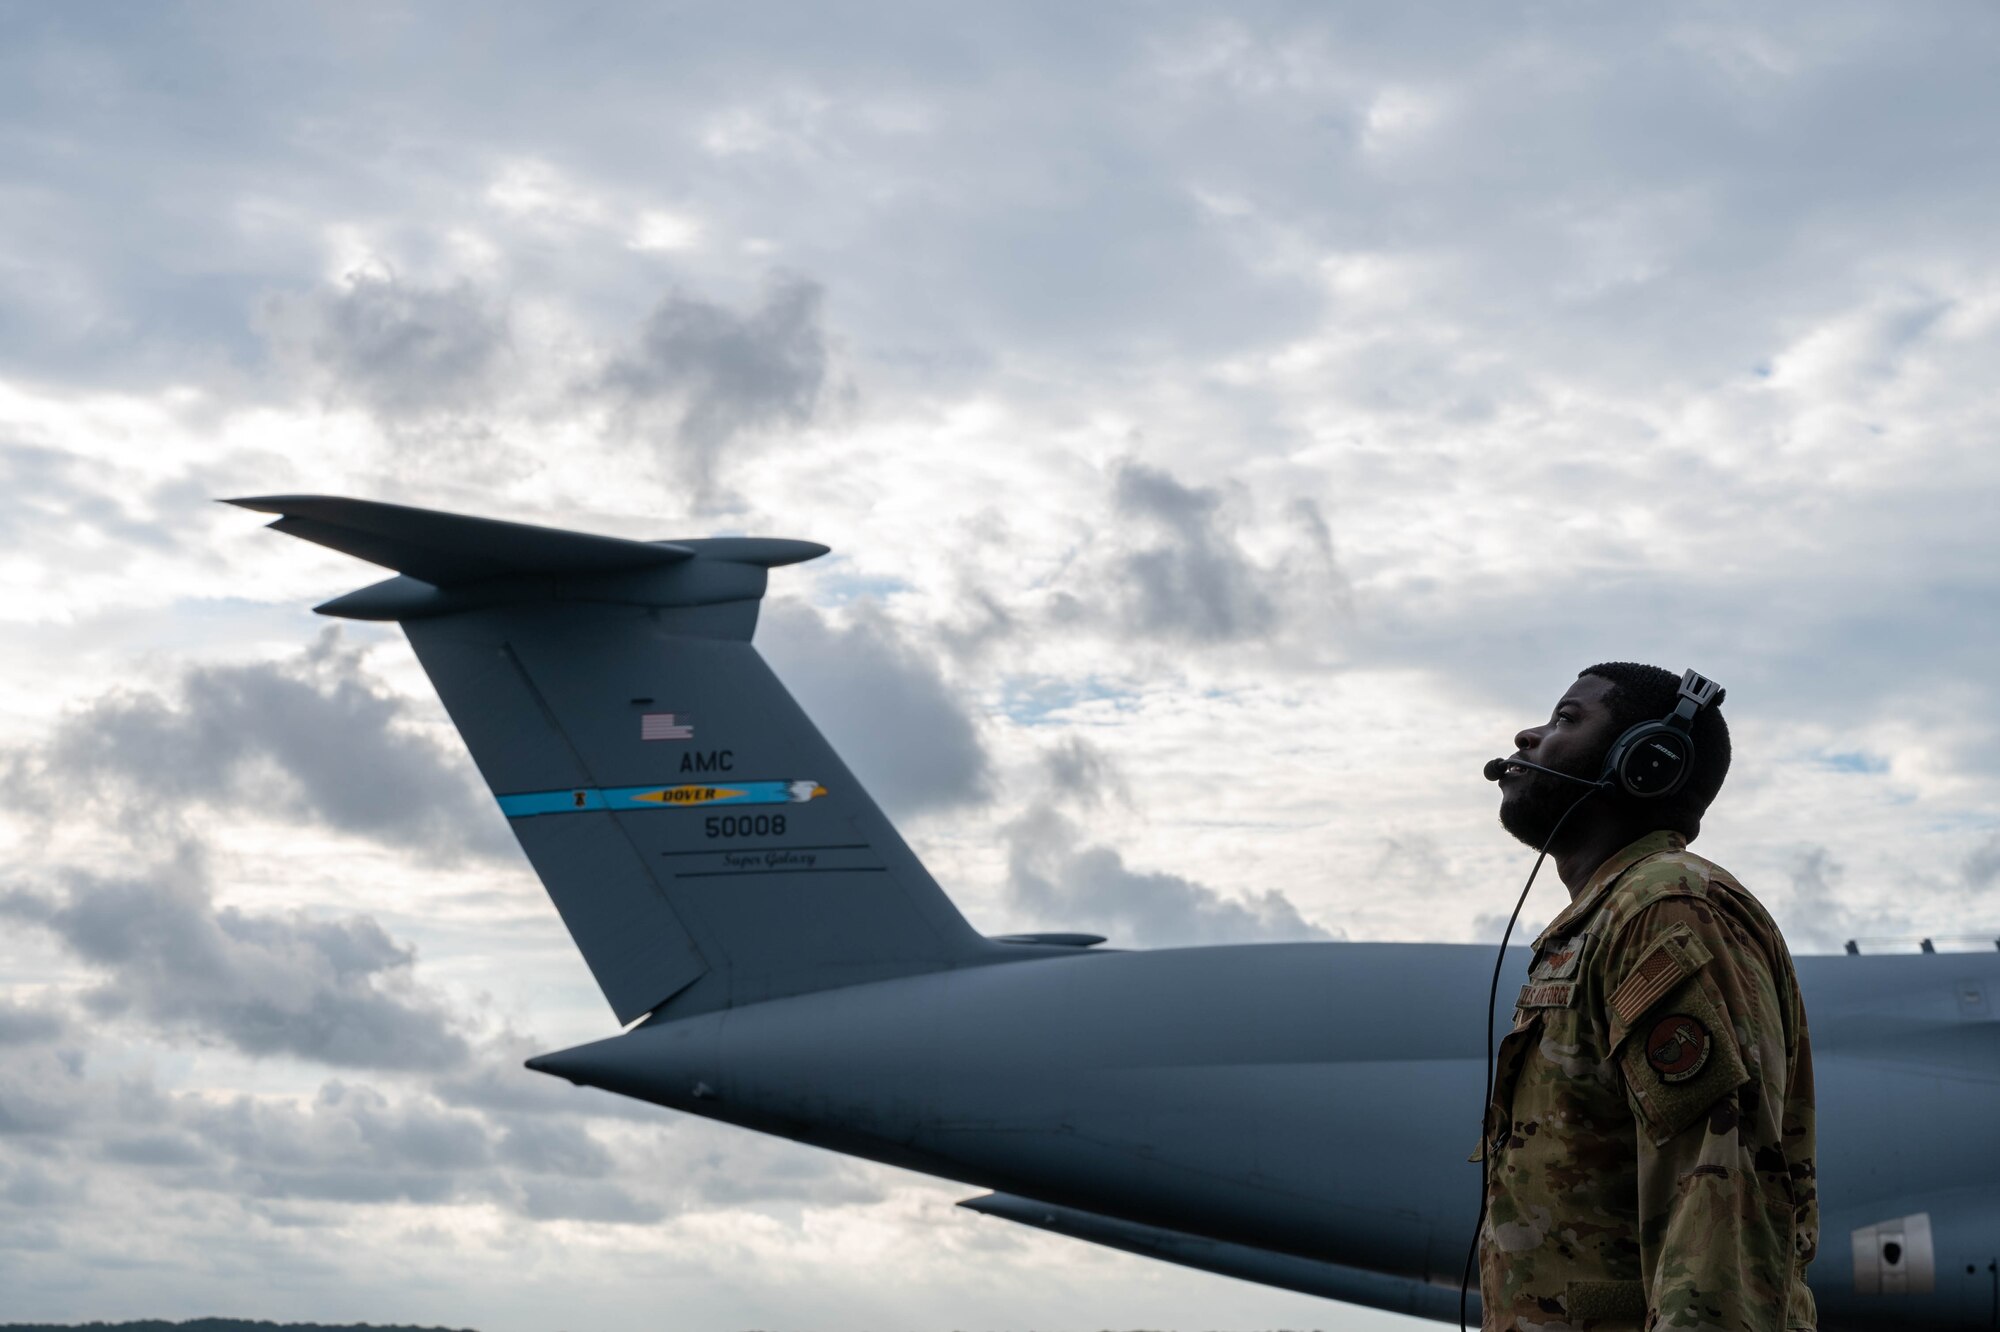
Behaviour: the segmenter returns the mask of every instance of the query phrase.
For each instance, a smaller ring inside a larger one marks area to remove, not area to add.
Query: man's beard
[[[1538,850],[1546,846],[1563,816],[1583,797],[1595,793],[1558,778],[1528,770],[1518,788],[1504,796],[1498,813],[1503,828],[1523,843]]]

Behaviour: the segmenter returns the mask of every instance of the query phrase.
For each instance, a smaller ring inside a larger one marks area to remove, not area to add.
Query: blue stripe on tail
[[[607,810],[636,811],[731,805],[799,804],[828,793],[817,781],[806,779],[705,784],[651,785],[610,788],[575,788],[497,796],[502,811],[509,819],[543,815]]]

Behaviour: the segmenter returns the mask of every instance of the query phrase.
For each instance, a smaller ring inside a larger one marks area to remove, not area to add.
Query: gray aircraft
[[[807,541],[748,538],[640,542],[346,499],[305,496],[232,501],[279,517],[271,527],[392,569],[399,575],[318,606],[324,615],[399,621],[624,1031],[607,1039],[529,1060],[529,1068],[692,1114],[988,1189],[962,1205],[996,1217],[1208,1271],[1391,1311],[1450,1321],[1478,1198],[1475,1166],[1491,947],[1435,944],[1311,943],[1113,951],[1087,933],[983,937],[968,924],[750,644],[769,570],[825,553]],[[1798,958],[1816,1049],[1823,1233],[1812,1277],[1825,1328],[2000,1328],[2000,953]]]

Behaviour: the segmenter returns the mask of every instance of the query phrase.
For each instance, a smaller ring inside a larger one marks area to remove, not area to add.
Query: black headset
[[[1695,716],[1720,692],[1718,684],[1688,669],[1681,679],[1673,712],[1662,719],[1637,723],[1617,738],[1608,750],[1598,782],[1615,784],[1629,795],[1640,798],[1664,797],[1679,791],[1686,782],[1694,766],[1695,749],[1691,731]]]

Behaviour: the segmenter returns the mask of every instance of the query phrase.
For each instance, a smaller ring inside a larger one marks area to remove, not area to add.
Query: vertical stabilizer
[[[627,1022],[672,1001],[677,1014],[980,961],[1005,950],[974,933],[749,642],[769,567],[824,552],[810,543],[741,538],[669,543],[632,542],[321,496],[240,502],[285,516],[274,526],[392,568],[421,567],[439,582],[405,574],[322,606],[328,614],[398,620],[618,1018]]]

